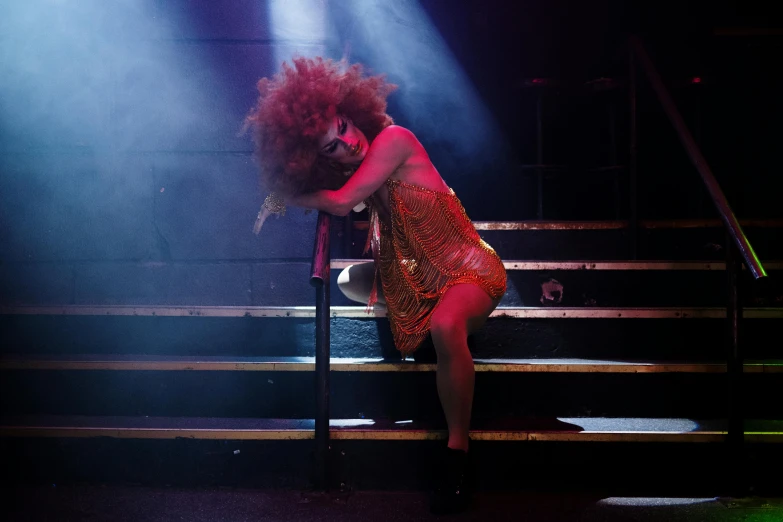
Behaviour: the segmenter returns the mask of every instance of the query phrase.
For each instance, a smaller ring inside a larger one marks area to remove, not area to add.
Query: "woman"
[[[437,389],[448,426],[448,442],[444,457],[443,482],[434,495],[432,509],[437,512],[461,510],[467,503],[466,464],[469,446],[468,434],[474,387],[474,366],[467,342],[468,335],[482,326],[506,290],[506,274],[500,258],[478,235],[455,194],[449,189],[412,132],[395,124],[386,113],[386,96],[395,88],[379,76],[365,76],[359,64],[346,69],[329,60],[297,58],[271,80],[264,78],[258,84],[260,95],[257,106],[248,117],[247,124],[255,129],[256,151],[261,164],[261,182],[270,191],[257,220],[256,233],[270,213],[282,213],[287,204],[343,216],[364,203],[369,207],[370,227],[368,242],[376,262],[347,268],[339,277],[340,287],[349,298],[374,304],[384,300],[396,347],[405,356],[415,351],[427,335],[431,335],[437,356]]]

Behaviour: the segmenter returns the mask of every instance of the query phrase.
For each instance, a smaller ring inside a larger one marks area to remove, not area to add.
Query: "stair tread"
[[[473,221],[475,230],[620,230],[629,228],[629,222],[625,220],[522,220],[518,221]],[[701,228],[717,228],[725,226],[721,219],[666,219],[664,220],[639,220],[639,227],[643,229],[678,229]],[[740,226],[751,228],[776,228],[783,227],[783,219],[739,219]],[[368,229],[368,221],[354,220],[353,225],[354,229],[364,230]]]
[[[205,417],[164,417],[23,415],[0,418],[0,436],[38,436],[79,437],[102,436],[124,438],[256,438],[298,439],[313,438],[314,419],[225,418]],[[715,442],[725,439],[727,423],[721,419],[563,417],[545,418],[475,419],[471,433],[472,440],[518,440],[603,441],[618,440],[654,441],[658,440]],[[406,419],[331,419],[330,430],[333,439],[373,439],[422,440],[444,438],[446,428],[433,423]],[[746,437],[753,436],[766,441],[783,441],[783,420],[745,420]]]
[[[128,316],[193,317],[284,317],[315,318],[315,306],[212,306],[120,305],[69,305],[25,306],[0,306],[0,315],[61,315]],[[490,317],[544,318],[725,318],[725,307],[590,307],[497,307]],[[382,307],[368,313],[366,306],[331,306],[331,317],[360,318],[382,317],[386,314]],[[742,314],[747,318],[783,318],[783,308],[775,307],[745,307]]]
[[[225,371],[313,371],[315,367],[315,357],[223,356],[132,355],[126,354],[7,354],[0,356],[0,369],[77,370],[180,370]],[[581,372],[610,373],[669,373],[676,372],[699,373],[725,373],[726,363],[719,361],[689,361],[569,358],[479,358],[474,360],[477,372]],[[436,364],[411,361],[388,360],[380,358],[331,358],[330,363],[332,371],[364,371],[385,372],[408,371],[435,371]],[[783,360],[745,360],[745,373],[783,373]]]
[[[725,271],[725,262],[701,261],[645,260],[565,260],[553,261],[531,260],[502,260],[506,270],[519,271],[565,270],[570,271],[591,270],[630,271],[660,271],[664,270],[677,271]],[[369,262],[373,260],[358,258],[356,259],[331,259],[331,269],[341,269],[351,265]],[[761,261],[766,270],[783,270],[783,261]]]

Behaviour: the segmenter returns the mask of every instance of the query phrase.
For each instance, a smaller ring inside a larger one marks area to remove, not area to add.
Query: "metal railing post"
[[[754,278],[758,280],[769,277],[747,238],[693,136],[687,127],[670,94],[639,38],[633,36],[630,40],[630,52],[631,76],[634,77],[633,65],[638,62],[644,72],[687,153],[703,181],[723,221],[726,234],[727,305],[726,310],[727,410],[728,424],[726,441],[729,465],[727,470],[732,495],[743,496],[747,493],[745,478],[743,387],[743,355],[741,349],[742,310],[740,276],[743,261]],[[635,132],[635,114],[632,103],[632,132]],[[635,144],[635,134],[631,140]]]
[[[329,403],[330,323],[330,237],[331,215],[319,211],[317,222],[310,281],[316,289],[316,325],[315,370],[316,391],[315,440],[315,487],[326,491],[329,481],[328,455],[329,451]]]
[[[629,111],[630,115],[629,158],[629,248],[631,259],[638,259],[638,237],[639,233],[637,183],[637,89],[636,66],[633,48],[629,46]]]
[[[543,147],[543,90],[539,90],[539,95],[537,101],[536,112],[537,145],[536,162],[537,166],[536,170],[537,190],[537,219],[544,220],[544,173],[543,166],[544,162]]]
[[[728,419],[727,440],[729,459],[728,473],[733,496],[740,496],[744,495],[743,472],[744,417],[743,406],[743,355],[741,349],[741,329],[742,311],[740,278],[741,274],[741,260],[739,252],[732,239],[731,235],[727,232],[726,247],[727,298],[726,350],[727,372],[727,415]]]

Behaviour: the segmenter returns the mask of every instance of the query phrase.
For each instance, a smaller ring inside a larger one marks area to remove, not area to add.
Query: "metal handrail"
[[[738,249],[755,279],[766,278],[767,274],[749,242],[713,174],[660,77],[640,39],[634,35],[631,39],[631,47],[639,60],[663,108],[673,125],[685,149],[700,175],[722,219],[731,239]]]
[[[316,228],[316,235],[313,251],[310,284],[316,288],[316,349],[315,358],[316,402],[315,429],[315,486],[323,491],[328,487],[329,413],[330,334],[330,238],[331,216],[324,212],[319,212]]]
[[[743,478],[743,473],[737,473],[743,464],[744,457],[743,362],[741,335],[742,313],[741,285],[739,279],[742,258],[756,280],[766,278],[767,274],[744,233],[718,183],[678,110],[639,37],[633,35],[630,40],[631,74],[635,75],[634,58],[638,59],[661,104],[704,183],[720,215],[727,232],[726,264],[727,278],[727,322],[726,329],[727,339],[725,352],[727,363],[727,412],[728,422],[727,439],[730,487],[734,496],[744,496],[748,490]],[[632,121],[635,115],[635,83],[631,80],[631,107]],[[632,158],[635,163],[635,121],[633,120]],[[632,179],[635,172],[632,168]]]

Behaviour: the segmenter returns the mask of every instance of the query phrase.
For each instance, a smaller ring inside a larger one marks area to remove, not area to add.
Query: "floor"
[[[355,492],[349,495],[320,495],[288,490],[204,489],[157,488],[110,485],[80,485],[58,486],[53,484],[48,486],[7,487],[2,518],[7,522],[25,521],[90,522],[110,521],[115,522],[177,521],[200,522],[284,521],[301,522],[335,521],[346,522],[366,522],[419,521],[437,519],[481,521],[520,521],[631,522],[727,521],[764,522],[783,521],[783,499],[750,498],[741,500],[724,499],[604,498],[574,494],[542,493],[488,493],[477,496],[474,507],[468,512],[453,516],[435,517],[429,514],[426,494],[416,492]]]

